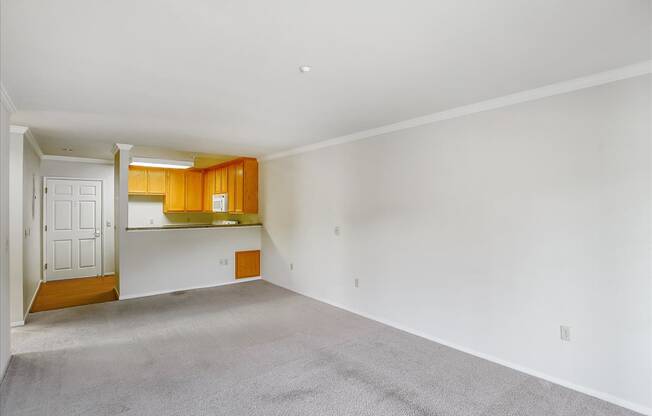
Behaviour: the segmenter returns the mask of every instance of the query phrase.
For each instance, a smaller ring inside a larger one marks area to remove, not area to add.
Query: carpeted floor
[[[265,415],[439,415],[542,415],[618,416],[635,414],[607,403],[411,335],[260,281],[241,284],[32,314],[28,325],[13,330],[15,354],[0,389],[0,414],[4,416],[33,415],[157,415]]]

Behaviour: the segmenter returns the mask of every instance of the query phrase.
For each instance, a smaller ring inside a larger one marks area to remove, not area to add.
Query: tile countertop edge
[[[261,227],[264,225],[261,223],[255,223],[253,224],[219,224],[215,225],[211,224],[201,225],[177,226],[167,226],[145,227],[127,227],[126,231],[130,232],[143,231],[159,231],[182,230],[204,229],[225,228],[238,228],[257,227]]]

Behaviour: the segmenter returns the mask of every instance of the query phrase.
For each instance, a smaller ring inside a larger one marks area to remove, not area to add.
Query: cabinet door
[[[244,197],[244,163],[242,161],[235,163],[235,212],[239,213],[243,213]]]
[[[215,186],[215,193],[222,193],[222,177],[221,173],[222,169],[220,168],[215,170],[215,182],[214,180]]]
[[[185,204],[186,211],[202,211],[203,205],[203,193],[202,178],[203,176],[201,171],[186,171],[186,199]]]
[[[212,169],[204,172],[204,186],[203,210],[208,212],[212,212],[212,197],[215,192],[216,194],[215,185],[215,181],[216,171]]]
[[[244,162],[244,180],[243,211],[246,213],[258,213],[258,164],[257,160],[247,159]]]
[[[220,193],[227,193],[228,191],[228,171],[226,167],[224,167],[220,169],[221,177],[221,188]]]
[[[168,170],[166,177],[165,212],[184,211],[185,209],[185,196],[186,192],[185,179],[185,172],[176,170]]]
[[[128,174],[128,194],[147,194],[147,170],[144,168],[134,167],[130,167]]]
[[[165,181],[166,175],[164,169],[154,168],[148,168],[147,171],[148,180],[147,189],[148,194],[161,195],[165,194]]]
[[[235,275],[236,279],[240,278],[255,277],[260,276],[260,250],[252,250],[250,251],[240,251],[235,253],[236,264],[235,269]]]
[[[228,212],[235,212],[235,202],[236,198],[235,191],[235,177],[236,179],[235,170],[235,165],[232,164],[227,167],[227,182],[228,204]]]

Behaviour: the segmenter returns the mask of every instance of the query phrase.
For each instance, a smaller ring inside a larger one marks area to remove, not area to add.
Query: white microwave
[[[213,194],[212,199],[212,211],[215,212],[227,212],[228,210],[228,201],[227,194],[225,193],[222,193],[218,194]]]

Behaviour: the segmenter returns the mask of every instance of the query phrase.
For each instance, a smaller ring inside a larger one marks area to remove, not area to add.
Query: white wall
[[[235,282],[234,273],[234,251],[261,249],[261,226],[246,227],[164,230],[129,231],[126,236],[125,247],[121,247],[120,284],[120,298],[122,299],[217,285]],[[228,259],[228,265],[220,265],[220,259]]]
[[[26,315],[34,297],[42,276],[42,262],[41,258],[42,252],[41,234],[42,230],[41,214],[42,194],[42,187],[40,167],[41,159],[26,139],[23,148],[23,315]]]
[[[11,355],[10,340],[10,308],[9,275],[9,264],[8,259],[9,249],[8,245],[9,239],[9,143],[10,136],[9,129],[9,118],[10,114],[3,100],[0,104],[0,380],[3,378]]]
[[[9,158],[9,264],[11,303],[11,319],[12,325],[22,325],[24,320],[23,293],[23,179],[23,151],[24,141],[23,134],[10,131]]]
[[[261,165],[261,200],[263,223],[263,275],[272,282],[465,349],[535,372],[646,412],[652,407],[652,294],[650,266],[651,166],[650,92],[652,83],[649,75],[500,109],[476,114],[266,162]],[[568,343],[559,340],[559,325],[572,326],[572,341]],[[341,236],[334,236],[334,226],[341,226]],[[353,278],[360,278],[360,288],[354,288]]]
[[[41,175],[45,177],[64,177],[90,179],[99,179],[103,181],[103,193],[104,239],[103,243],[104,249],[104,274],[110,274],[114,273],[114,185],[114,165],[104,164],[47,160],[42,160],[41,165]],[[107,220],[111,225],[107,227]]]

